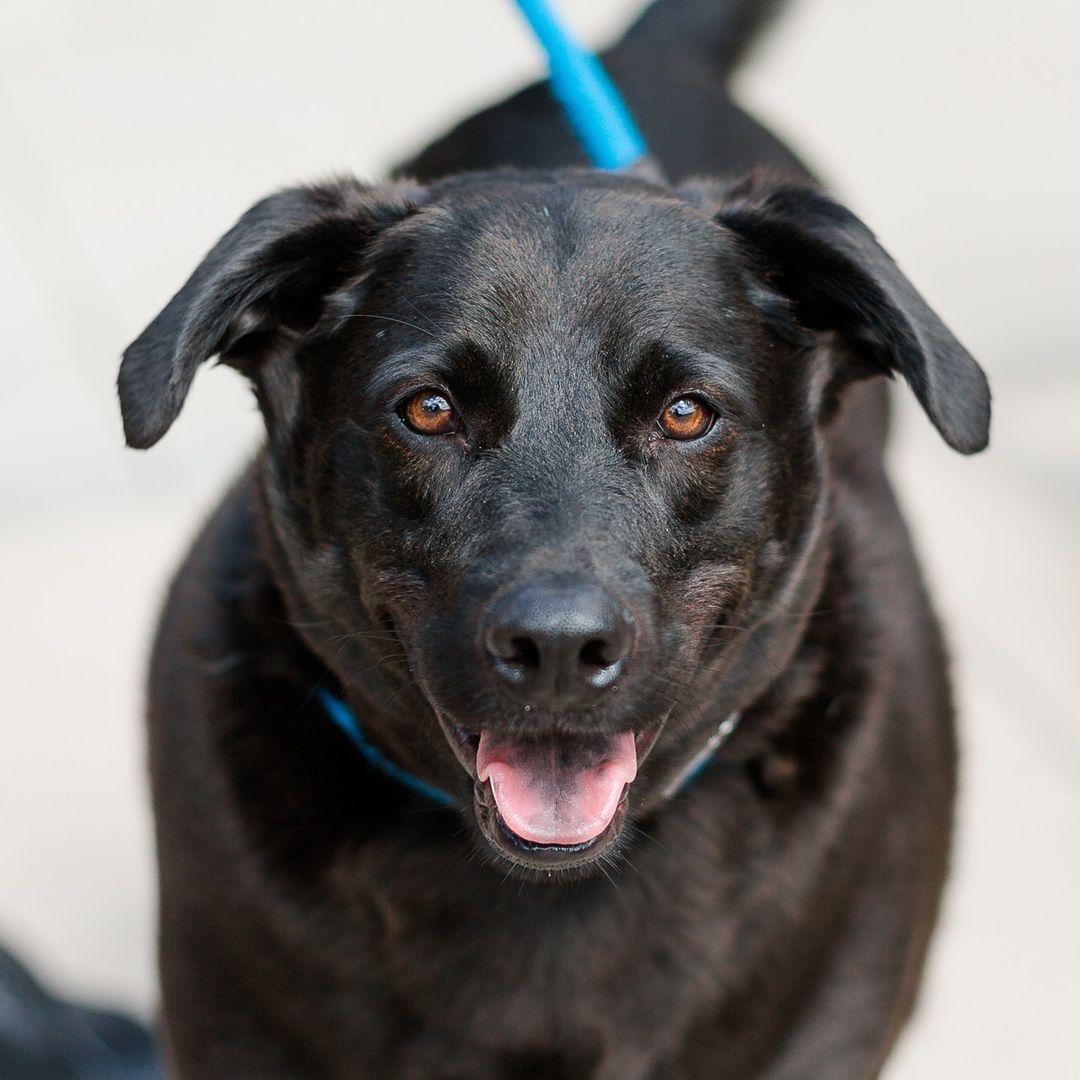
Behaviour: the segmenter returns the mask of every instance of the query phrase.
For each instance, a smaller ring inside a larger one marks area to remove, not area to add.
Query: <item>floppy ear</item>
[[[129,446],[148,449],[166,433],[181,409],[198,365],[215,354],[250,374],[257,369],[258,358],[282,331],[309,329],[318,320],[325,297],[359,271],[363,252],[380,230],[416,210],[422,190],[405,182],[374,189],[351,179],[279,192],[254,205],[217,243],[178,293],[125,352],[117,381],[125,434]]]
[[[983,450],[989,439],[990,395],[985,376],[976,362],[943,324],[864,225],[851,212],[812,187],[753,178],[728,193],[728,200],[714,219],[738,236],[768,284],[789,301],[797,321],[806,329],[838,332],[870,373],[901,373],[947,444],[964,454]]]

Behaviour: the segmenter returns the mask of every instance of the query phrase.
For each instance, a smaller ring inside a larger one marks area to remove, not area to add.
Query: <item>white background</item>
[[[347,169],[371,178],[461,115],[541,73],[539,56],[507,0],[444,0],[154,3],[147,0],[0,0],[0,363],[0,933],[64,991],[151,1011],[154,1003],[152,854],[142,766],[141,689],[144,654],[165,579],[193,530],[260,436],[252,399],[232,371],[204,369],[177,426],[150,455],[124,450],[112,387],[118,355],[181,283],[216,237],[257,197],[285,183]],[[1080,524],[1078,298],[1080,291],[1080,4],[1069,0],[798,0],[736,82],[740,98],[792,142],[877,233],[991,375],[997,405],[992,451],[970,461],[951,454],[913,407],[901,408],[894,445],[894,469],[955,649],[965,748],[961,830],[951,888],[919,1015],[890,1065],[889,1080],[967,1077],[1073,1080],[1080,962],[1080,720],[1077,703]],[[573,26],[592,43],[605,42],[639,6],[629,0],[561,0]]]

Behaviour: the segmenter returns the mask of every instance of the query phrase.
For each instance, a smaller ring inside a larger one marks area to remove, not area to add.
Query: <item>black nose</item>
[[[582,707],[594,702],[624,671],[633,638],[633,624],[618,600],[599,585],[550,579],[531,582],[499,597],[486,612],[482,639],[501,685],[525,703],[551,709]]]

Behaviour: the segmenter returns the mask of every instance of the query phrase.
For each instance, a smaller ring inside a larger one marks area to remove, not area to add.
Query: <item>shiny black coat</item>
[[[573,168],[577,153],[543,89],[532,89],[466,123],[381,187],[346,181],[281,192],[248,211],[126,355],[119,385],[129,443],[148,447],[171,425],[199,363],[216,353],[253,380],[267,423],[267,445],[209,522],[173,583],[155,647],[150,687],[151,758],[160,868],[163,1023],[173,1077],[188,1079],[526,1080],[859,1080],[875,1076],[911,1006],[946,869],[955,748],[944,653],[903,525],[881,468],[887,413],[881,375],[901,375],[949,444],[970,453],[987,440],[988,392],[978,368],[855,217],[815,189],[790,155],[727,100],[722,79],[767,4],[658,4],[609,59],[666,173],[616,177]],[[446,733],[479,722],[517,738],[538,730],[601,734],[656,724],[660,735],[629,791],[626,823],[604,856],[547,872],[501,849],[478,815],[473,782]],[[506,584],[555,573],[602,583],[636,613],[636,648],[617,690],[595,708],[525,713],[499,689],[475,644],[478,625]],[[438,810],[367,765],[325,715],[314,690],[323,685],[345,696],[375,741],[402,766],[460,798],[461,812]],[[451,437],[422,438],[402,424],[401,402],[419,386],[442,386],[465,421]],[[708,402],[716,420],[705,437],[681,444],[657,436],[655,418],[674,394],[691,392]],[[666,785],[733,709],[743,720],[709,769],[671,799]]]

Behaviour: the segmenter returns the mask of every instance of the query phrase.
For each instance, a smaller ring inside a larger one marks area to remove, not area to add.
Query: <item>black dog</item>
[[[955,750],[943,646],[882,467],[886,375],[902,375],[947,443],[968,454],[987,443],[990,400],[983,374],[858,220],[801,176],[797,162],[724,97],[723,78],[773,4],[663,0],[607,58],[668,177],[615,176],[572,167],[581,158],[544,88],[533,88],[468,122],[381,187],[348,180],[278,193],[249,210],[124,356],[119,388],[128,443],[148,448],[170,428],[198,365],[216,353],[252,380],[266,421],[268,443],[205,528],[173,586],[154,653],[150,695],[153,782],[160,858],[163,1019],[172,1076],[192,1080],[499,1080],[541,1077],[569,1080],[850,1080],[875,1076],[911,1006],[946,867]],[[378,769],[330,719],[335,699],[345,699],[388,766]],[[415,782],[443,791],[454,807],[430,802]]]

